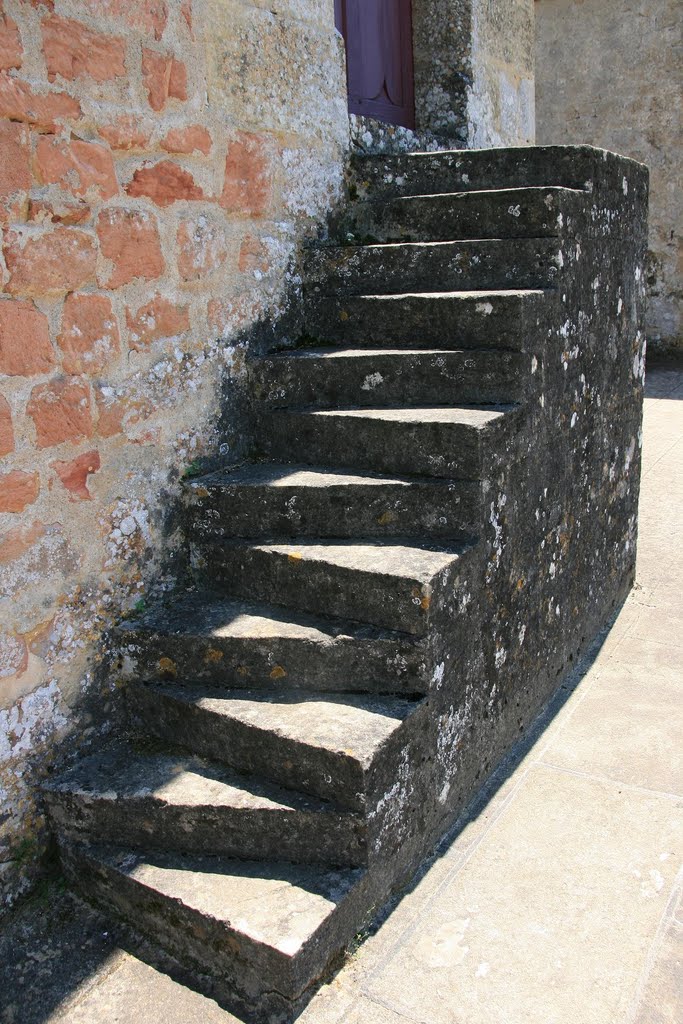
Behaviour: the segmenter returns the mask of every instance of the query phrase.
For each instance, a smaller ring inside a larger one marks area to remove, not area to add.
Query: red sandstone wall
[[[74,712],[93,687],[93,660],[103,629],[123,611],[146,598],[152,585],[172,586],[173,578],[158,578],[177,539],[164,528],[165,512],[178,493],[178,478],[193,460],[212,448],[224,380],[241,372],[243,351],[234,343],[254,320],[280,315],[293,278],[291,259],[302,230],[329,207],[339,187],[347,125],[339,44],[333,32],[332,0],[284,0],[275,12],[252,0],[0,0],[0,717],[0,882],[11,900],[26,859],[41,843],[31,784],[49,762],[56,741],[77,724],[81,737],[88,727]],[[105,709],[109,693],[97,695]]]

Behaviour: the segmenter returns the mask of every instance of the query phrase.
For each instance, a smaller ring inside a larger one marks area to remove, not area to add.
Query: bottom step
[[[235,993],[232,1007],[260,1024],[290,1021],[306,991],[319,979],[360,928],[367,910],[365,869],[332,870],[279,863],[260,863],[179,855],[140,855],[114,847],[67,845],[61,849],[66,874],[85,897],[109,913],[114,908],[128,924],[184,964],[193,964],[200,972],[217,980],[222,992]]]

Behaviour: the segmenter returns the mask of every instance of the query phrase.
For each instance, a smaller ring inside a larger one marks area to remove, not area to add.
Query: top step
[[[353,158],[349,186],[352,199],[383,198],[488,189],[560,186],[590,193],[611,191],[624,198],[623,185],[625,169],[628,174],[628,196],[633,196],[647,188],[647,170],[642,165],[606,151],[587,146],[548,146],[544,147],[518,147],[478,150],[457,150],[429,153],[359,156]]]

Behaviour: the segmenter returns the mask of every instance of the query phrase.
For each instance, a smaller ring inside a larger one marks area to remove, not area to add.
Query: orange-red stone
[[[29,473],[22,471],[17,470],[0,475],[0,513],[16,513],[21,512],[29,505],[36,501],[40,492],[40,479],[37,472]]]
[[[0,3],[0,69],[15,69],[21,67],[23,56],[23,49],[20,34],[16,22],[4,13]]]
[[[141,351],[149,347],[153,341],[177,337],[190,329],[189,311],[187,306],[180,306],[157,294],[149,303],[142,307],[135,314],[131,309],[126,309],[126,319],[130,334],[130,344],[133,349]]]
[[[72,80],[87,74],[99,83],[126,75],[125,60],[125,39],[116,36],[94,32],[79,22],[72,19],[51,15],[42,21],[43,48],[49,81],[54,81],[58,75],[67,80]]]
[[[64,93],[35,93],[27,83],[10,76],[5,72],[0,72],[0,117],[29,123],[45,131],[57,131],[58,122],[78,119],[82,113],[78,101]]]
[[[272,193],[272,171],[267,140],[262,136],[249,133],[239,133],[237,137],[229,144],[225,168],[225,178],[220,203],[228,212],[246,216],[259,217],[263,215],[271,199]]]
[[[87,486],[88,476],[99,470],[101,466],[101,461],[99,451],[95,449],[84,453],[71,460],[66,461],[58,460],[50,464],[55,471],[61,482],[70,493],[70,501],[87,500],[93,500]]]
[[[13,451],[15,446],[12,419],[11,409],[6,399],[0,395],[0,458]]]
[[[201,125],[190,125],[183,128],[176,128],[169,131],[161,143],[161,147],[170,153],[187,154],[198,152],[208,156],[212,146],[212,139],[208,130]]]
[[[118,324],[109,298],[101,295],[71,293],[66,299],[62,319],[62,329],[57,342],[63,354],[62,364],[65,371],[70,374],[93,373],[101,372],[109,360],[119,349],[119,335]]]
[[[204,198],[203,190],[196,184],[192,175],[177,164],[169,160],[163,160],[151,166],[145,166],[137,169],[131,181],[125,189],[131,197],[147,197],[160,207],[165,207],[179,200],[198,200]]]
[[[27,213],[29,192],[31,185],[30,156],[30,130],[24,125],[3,120],[0,125],[0,224],[24,220]]]
[[[120,208],[111,208],[101,212],[97,221],[96,229],[103,255],[112,262],[112,268],[100,275],[100,283],[102,287],[117,288],[136,279],[153,280],[159,277],[164,269],[164,264],[156,219],[150,213]]]
[[[90,405],[90,391],[88,385],[78,378],[58,378],[47,384],[37,386],[33,388],[27,407],[27,413],[33,419],[36,431],[36,443],[39,448],[47,448],[67,441],[75,442],[93,435],[93,426]]]
[[[144,47],[142,59],[142,70],[144,83],[148,93],[148,100],[152,109],[156,111],[162,110],[170,97],[183,101],[187,100],[187,71],[184,63],[169,55],[162,54]]]
[[[54,139],[48,136],[42,136],[37,140],[34,163],[37,180],[44,184],[58,184],[63,188],[77,196],[83,196],[89,193],[95,198],[106,200],[116,195],[119,190],[111,151],[103,145],[77,140],[67,142]]]
[[[156,39],[160,40],[166,27],[168,15],[168,8],[166,0],[82,0],[90,9],[93,13],[110,19],[115,18],[134,28],[141,29],[147,34],[153,34]]]
[[[258,237],[252,234],[248,234],[244,238],[241,245],[238,262],[238,269],[242,272],[249,272],[263,274],[267,273],[270,268],[270,259],[267,247]]]
[[[18,232],[7,232],[3,253],[10,276],[7,290],[13,294],[34,295],[48,295],[71,291],[81,287],[94,278],[96,254],[96,242],[92,235],[70,227],[59,226],[24,240]]]
[[[107,389],[100,386],[95,388],[95,393],[98,415],[97,432],[101,437],[108,438],[121,434],[128,428],[143,420],[147,419],[154,411],[151,401],[140,396],[135,397],[110,394]]]
[[[89,204],[81,200],[69,200],[61,197],[55,200],[41,199],[29,199],[28,221],[42,224],[55,224],[72,225],[84,223],[90,219],[91,211]]]
[[[55,355],[50,341],[47,317],[29,302],[14,300],[0,301],[0,374],[26,376],[41,374],[50,370],[55,365]]]
[[[112,123],[99,128],[99,133],[113,149],[124,150],[144,149],[148,147],[152,128],[150,123],[133,115],[122,115]]]

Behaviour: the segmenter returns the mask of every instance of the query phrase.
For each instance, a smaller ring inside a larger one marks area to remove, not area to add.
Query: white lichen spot
[[[379,372],[375,372],[366,376],[361,386],[361,390],[368,391],[372,390],[382,384],[384,380],[383,376]]]
[[[493,311],[493,305],[489,302],[481,302],[476,304],[476,311],[485,315],[490,315]]]

